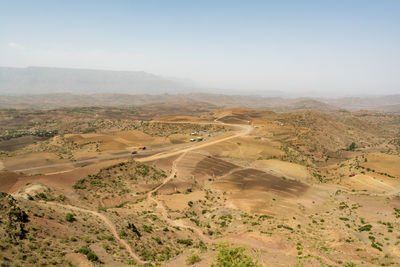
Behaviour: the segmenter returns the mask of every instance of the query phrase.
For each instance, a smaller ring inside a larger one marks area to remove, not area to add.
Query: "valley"
[[[209,266],[216,263],[224,251],[243,248],[241,256],[258,266],[397,266],[400,259],[400,149],[397,142],[399,130],[398,115],[374,112],[300,111],[279,113],[262,110],[238,109],[215,109],[195,112],[189,115],[161,112],[162,116],[147,118],[133,108],[63,108],[49,111],[2,110],[0,171],[1,210],[4,220],[0,223],[1,245],[1,260],[6,265],[56,265],[89,266],[96,264],[111,266],[143,265],[148,266]],[[25,118],[17,123],[10,123],[23,112]],[[37,132],[45,132],[44,137],[35,138]]]

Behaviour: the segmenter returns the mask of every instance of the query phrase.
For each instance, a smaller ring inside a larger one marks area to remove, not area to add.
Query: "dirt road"
[[[138,159],[137,161],[144,162],[146,162],[164,158],[180,154],[186,152],[209,146],[235,138],[242,136],[244,136],[250,133],[252,129],[252,127],[247,125],[225,124],[226,123],[211,123],[214,124],[223,125],[225,126],[238,127],[242,129],[242,130],[232,135],[223,138],[206,140],[206,141],[199,143],[196,144],[196,145],[170,152],[161,153],[151,156]],[[171,123],[175,123],[177,122],[173,122]]]
[[[123,246],[124,246],[130,255],[137,263],[141,264],[145,264],[146,262],[140,259],[140,257],[134,252],[130,246],[127,241],[120,238],[117,232],[116,227],[113,222],[112,222],[104,215],[100,213],[90,210],[84,209],[79,207],[52,202],[43,202],[44,204],[59,207],[90,214],[96,216],[102,220],[107,227],[111,232],[116,240]]]
[[[173,163],[170,175],[158,186],[152,190],[147,193],[147,198],[155,203],[157,207],[161,212],[163,218],[169,225],[187,229],[192,229],[198,236],[202,241],[207,243],[211,242],[211,239],[204,235],[202,231],[196,227],[192,227],[187,225],[183,222],[181,221],[173,220],[169,218],[167,209],[165,207],[160,201],[153,197],[153,194],[157,192],[159,189],[170,181],[175,177],[176,177],[177,172],[176,165],[179,160],[184,157],[186,153],[182,153],[182,155],[177,158]]]
[[[142,162],[146,162],[167,157],[177,155],[181,153],[193,150],[211,145],[241,136],[247,135],[251,131],[252,127],[247,125],[228,124],[224,123],[215,122],[213,123],[196,123],[199,124],[211,124],[228,126],[243,129],[235,134],[222,138],[216,140],[212,139],[197,143],[171,150],[167,148],[162,149],[145,151],[140,153],[140,155],[151,154],[157,152],[161,152],[154,155],[147,157],[138,158],[135,160]],[[27,171],[43,169],[47,168],[58,167],[81,164],[91,163],[104,160],[109,160],[123,158],[127,158],[132,157],[132,153],[121,153],[121,154],[102,156],[97,157],[89,159],[70,162],[66,162],[50,164],[13,170],[9,170],[16,172],[23,172]],[[164,122],[167,123],[184,123],[182,122]],[[190,122],[183,122],[186,123],[192,123]],[[192,124],[196,124],[194,121]],[[1,163],[0,166],[1,169]]]
[[[229,140],[241,136],[247,135],[253,128],[249,126],[238,125],[219,123],[214,123],[217,124],[241,128],[239,132],[225,137],[207,140],[200,143],[196,143],[190,146],[167,152],[161,153],[147,157],[136,159],[137,161],[144,162],[151,161],[176,155],[182,154],[173,163],[171,173],[162,183],[147,194],[148,199],[154,202],[161,213],[165,221],[167,221],[169,225],[180,227],[187,229],[192,229],[199,237],[204,242],[210,243],[213,241],[203,234],[202,230],[196,227],[188,226],[184,222],[170,219],[167,210],[162,203],[153,197],[153,193],[155,193],[164,185],[174,178],[177,172],[176,167],[176,163],[184,156],[186,152]],[[146,262],[140,259],[140,257],[135,253],[126,240],[121,239],[118,234],[115,224],[109,220],[106,216],[98,212],[74,206],[51,202],[47,202],[42,204],[50,205],[90,214],[95,216],[102,220],[118,242],[124,247],[135,261],[140,264],[145,264]],[[93,162],[101,160],[121,158],[122,157],[131,157],[130,153],[123,154],[107,156],[96,158],[73,162],[60,163],[17,170],[15,171],[22,171],[59,166],[64,166],[70,164],[79,164]]]

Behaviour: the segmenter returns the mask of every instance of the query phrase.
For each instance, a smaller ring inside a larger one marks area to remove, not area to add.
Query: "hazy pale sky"
[[[42,66],[123,70],[141,70],[160,75],[190,79],[203,85],[252,91],[318,92],[348,94],[364,93],[371,94],[400,93],[400,1],[371,0],[259,1],[250,0],[210,1],[206,0],[192,1],[145,0],[139,1],[66,0],[0,1],[0,66],[24,67],[29,66]]]

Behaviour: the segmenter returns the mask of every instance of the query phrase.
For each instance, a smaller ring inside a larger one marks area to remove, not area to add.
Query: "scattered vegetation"
[[[221,244],[218,249],[218,253],[215,262],[210,266],[217,267],[232,267],[239,266],[256,267],[261,266],[246,253],[246,249],[242,247],[234,247],[230,245],[226,244]]]

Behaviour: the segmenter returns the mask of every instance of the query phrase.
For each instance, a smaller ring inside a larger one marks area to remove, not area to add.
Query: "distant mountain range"
[[[139,94],[159,94],[171,92],[180,93],[187,92],[185,84],[155,75],[144,72],[95,70],[39,67],[15,68],[4,67],[0,67],[0,95],[7,95],[36,94],[63,93],[85,94],[102,93]]]
[[[237,107],[270,110],[281,112],[287,111],[314,110],[327,112],[342,109],[351,111],[360,110],[369,110],[389,112],[400,112],[400,95],[372,97],[315,98],[294,98],[250,96],[233,94],[239,92],[205,88],[197,88],[187,82],[162,77],[144,72],[95,70],[37,67],[19,68],[0,67],[0,108],[32,108],[47,109],[63,107],[96,106],[132,106],[147,105],[157,103],[189,103],[198,102],[216,107],[227,108]]]

